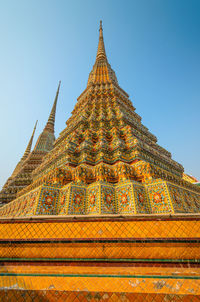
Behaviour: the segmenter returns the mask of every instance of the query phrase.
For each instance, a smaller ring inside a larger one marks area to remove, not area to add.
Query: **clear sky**
[[[108,59],[117,76],[120,86],[129,94],[137,113],[141,115],[143,124],[158,138],[158,143],[172,153],[173,158],[184,166],[186,172],[200,179],[200,129],[199,125],[200,115],[200,0],[195,0],[58,0],[12,0],[0,0],[0,35],[1,39],[0,56],[0,167],[0,187],[4,184],[22,155],[29,139],[36,119],[39,120],[34,143],[46,123],[55,95],[59,80],[62,81],[56,116],[56,137],[64,129],[66,121],[70,116],[77,98],[85,88],[89,73],[94,63],[97,49],[99,20],[103,20],[104,38]]]

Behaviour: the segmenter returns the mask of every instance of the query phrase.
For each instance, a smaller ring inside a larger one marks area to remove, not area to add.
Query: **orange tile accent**
[[[111,258],[120,259],[126,258],[133,259],[199,259],[200,251],[200,244],[182,243],[178,244],[170,243],[60,243],[36,243],[28,244],[30,243],[16,244],[12,243],[10,244],[0,244],[0,258],[52,258],[94,258],[113,259]]]
[[[132,221],[88,221],[66,222],[51,222],[47,221],[35,223],[30,222],[18,223],[17,221],[14,223],[0,223],[0,239],[26,239],[47,238],[45,239],[54,238],[107,238],[200,238],[200,220],[160,220],[162,221],[156,220],[142,221],[138,220]]]

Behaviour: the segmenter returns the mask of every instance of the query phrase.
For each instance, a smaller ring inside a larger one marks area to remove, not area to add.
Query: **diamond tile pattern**
[[[169,302],[196,302],[200,301],[200,297],[193,295],[166,294],[147,294],[143,293],[139,294],[127,293],[94,292],[80,292],[54,291],[48,290],[50,291],[36,291],[10,290],[6,290],[0,293],[0,301],[8,301],[37,302],[55,301],[62,302],[60,301],[73,302],[90,302],[105,301],[115,302],[119,301],[124,302],[139,302],[143,301],[150,302],[160,302],[164,301]]]
[[[32,220],[22,220],[22,222],[17,222],[17,220],[8,221],[4,220],[0,220],[0,239],[38,239],[36,238],[45,239],[43,238],[50,239],[54,238],[63,239],[69,238],[73,239],[101,238],[123,238],[121,239],[130,238],[200,238],[200,218],[182,219],[166,220],[159,217],[157,218],[148,218],[148,214],[146,218],[133,220],[125,219],[117,220],[116,217],[110,217],[110,220],[102,219],[92,221],[86,218],[81,220],[71,218],[65,221],[57,219],[57,221],[50,220],[36,221],[32,222]]]
[[[98,218],[85,217],[84,219],[77,218],[55,219],[51,218],[44,220],[37,219],[7,220],[1,220],[0,227],[0,264],[0,301],[144,301],[199,301],[200,287],[200,268],[190,266],[183,268],[181,263],[171,267],[174,260],[186,262],[187,258],[194,262],[199,260],[200,250],[199,240],[200,230],[200,219],[196,216],[172,217],[171,219],[163,216],[148,217],[144,215],[139,218],[122,218],[118,217]],[[137,258],[138,267],[131,266]],[[114,258],[119,266],[112,265]],[[65,265],[61,265],[58,261],[62,261]],[[101,263],[101,267],[94,264]],[[129,258],[130,262],[126,262]]]

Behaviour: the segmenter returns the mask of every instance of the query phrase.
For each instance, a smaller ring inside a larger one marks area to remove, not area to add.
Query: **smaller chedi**
[[[66,128],[61,132],[59,137],[55,140],[54,133],[54,126],[56,106],[60,85],[59,85],[54,104],[49,119],[32,152],[30,151],[34,132],[23,157],[1,191],[0,196],[1,203],[9,203],[0,208],[0,216],[5,217],[18,217],[50,215],[64,216],[69,215],[125,215],[150,214],[195,213],[200,212],[200,187],[194,184],[195,180],[185,174],[182,165],[173,160],[170,152],[158,145],[156,137],[142,124],[140,116],[136,113],[127,93],[119,86],[117,78],[107,59],[104,43],[102,24],[100,24],[98,50],[93,68],[89,75],[87,86],[78,99],[71,116],[66,123]]]
[[[50,113],[48,120],[44,128],[37,141],[33,151],[31,151],[32,144],[37,124],[37,121],[32,134],[26,149],[22,157],[15,168],[12,174],[8,179],[2,189],[0,193],[0,204],[1,206],[8,203],[13,200],[17,197],[17,193],[28,185],[30,185],[32,181],[32,173],[35,168],[40,165],[44,156],[53,148],[53,144],[55,140],[54,129],[55,120],[56,108],[60,86],[60,83],[59,83],[56,95],[51,112]]]

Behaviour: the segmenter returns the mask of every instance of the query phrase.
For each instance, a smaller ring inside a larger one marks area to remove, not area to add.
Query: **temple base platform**
[[[200,213],[200,193],[194,185],[189,189],[182,187],[160,179],[157,179],[148,184],[144,184],[131,180],[122,181],[116,184],[99,181],[88,185],[83,183],[76,183],[72,182],[62,187],[55,185],[42,185],[21,196],[0,208],[0,216],[7,218],[40,216],[42,217],[45,215],[51,216],[55,215],[59,216],[88,215],[94,216],[111,215],[120,215],[131,216],[134,214],[142,215],[143,214],[153,214],[196,213]]]
[[[78,216],[58,218],[57,216],[47,217],[36,217],[8,219],[0,219],[0,301],[153,301],[199,301],[200,289],[200,215],[182,215],[145,215],[125,217],[120,216],[82,217]]]

